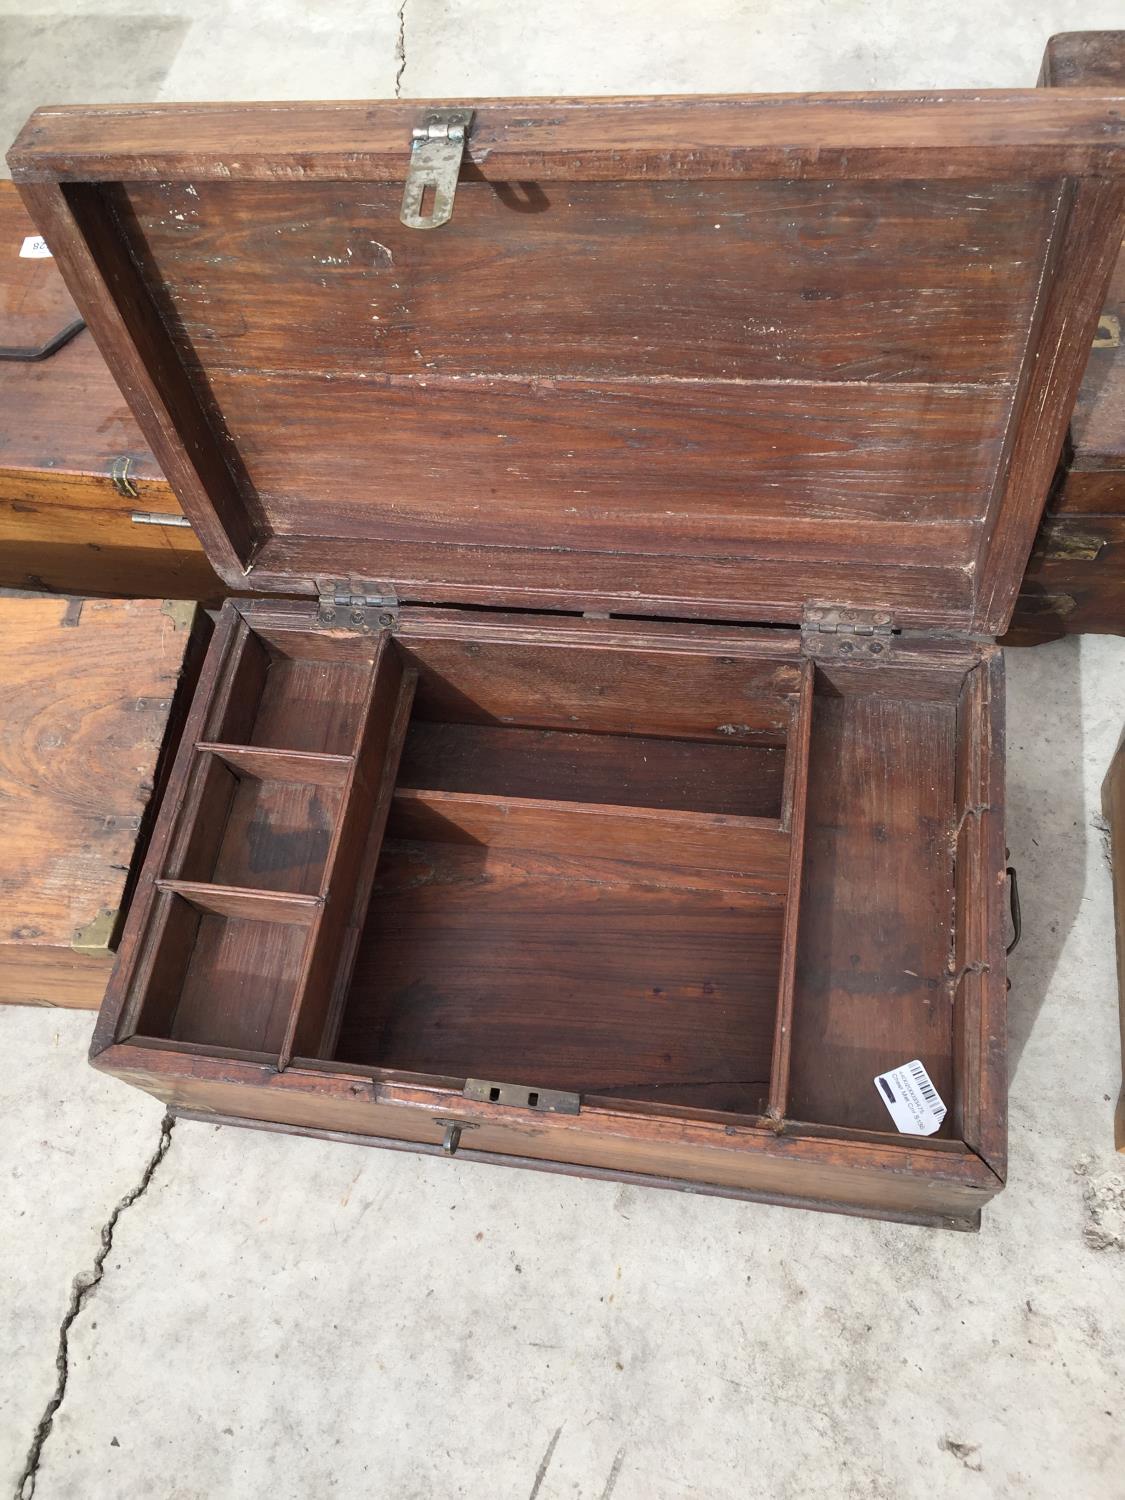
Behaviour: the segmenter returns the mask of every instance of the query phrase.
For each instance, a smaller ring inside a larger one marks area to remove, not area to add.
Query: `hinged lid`
[[[1125,101],[1081,91],[985,94],[133,107],[43,110],[32,118],[9,158],[35,217],[215,567],[232,586],[317,596],[317,578],[376,577],[403,599],[798,623],[810,599],[889,611],[898,626],[999,633],[1013,606],[1122,232]],[[442,127],[441,109],[472,121]]]

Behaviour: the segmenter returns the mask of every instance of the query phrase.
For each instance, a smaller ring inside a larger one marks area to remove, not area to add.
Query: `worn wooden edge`
[[[88,187],[67,190],[56,181],[45,180],[23,184],[20,190],[32,218],[48,241],[55,261],[157,461],[187,515],[212,567],[231,588],[245,587],[245,574],[264,523],[255,497],[230,469],[231,454],[221,449],[219,435],[192,388],[184,366],[98,191]]]
[[[916,1213],[856,1205],[847,1202],[707,1184],[681,1178],[550,1161],[545,1159],[475,1150],[470,1146],[459,1145],[456,1158],[474,1164],[521,1168],[553,1174],[665,1190],[670,1189],[693,1195],[835,1214],[927,1228],[938,1228],[971,1233],[980,1231],[981,1211],[970,1214]],[[176,1119],[298,1136],[339,1144],[358,1145],[449,1159],[440,1145],[290,1124],[281,1124],[198,1110],[176,1107],[171,1110]]]
[[[359,933],[368,905],[395,780],[407,734],[417,674],[405,671],[388,631],[381,631],[373,645],[374,657],[361,708],[353,758],[325,862],[322,888],[328,893],[324,912],[309,933],[279,1055],[279,1070],[288,1067],[295,1049],[312,1039],[314,1050],[329,1049],[335,1042],[356,953]],[[319,1023],[313,1026],[309,1018],[319,1015]]]
[[[967,926],[970,948],[966,956],[978,971],[962,977],[973,982],[974,1000],[959,1061],[961,1076],[973,1084],[963,1119],[964,1140],[1003,1184],[1007,1170],[1007,970],[1005,944],[1006,875],[1004,753],[1005,719],[1004,667],[1002,654],[996,649],[971,676],[966,689],[978,696],[979,739],[975,747],[975,765],[971,771],[974,792],[980,797],[978,814],[967,817],[967,853],[971,864],[970,885],[973,895],[970,911],[956,914],[958,923]]]
[[[187,784],[196,758],[195,744],[200,738],[222,673],[238,636],[241,618],[234,604],[228,601],[223,607],[200,672],[196,690],[180,736],[180,741],[168,777],[117,951],[117,956],[91,1041],[94,1054],[110,1044],[123,1024],[127,1030],[129,1002],[134,988],[134,968],[148,934],[159,893],[156,883],[164,868],[172,838],[178,827]]]
[[[762,1151],[779,1159],[813,1162],[845,1152],[851,1164],[879,1173],[924,1177],[975,1190],[998,1191],[1000,1185],[994,1173],[968,1148],[933,1150],[923,1138],[912,1137],[895,1146],[875,1141],[820,1140],[808,1134],[786,1135],[756,1123],[728,1124],[634,1113],[626,1106],[586,1105],[579,1116],[552,1114],[469,1099],[459,1090],[427,1081],[415,1085],[372,1078],[372,1071],[340,1064],[322,1066],[315,1060],[296,1057],[286,1070],[241,1059],[147,1048],[135,1039],[92,1051],[92,1059],[101,1069],[154,1092],[154,1086],[174,1089],[178,1081],[239,1086],[253,1091],[258,1107],[284,1109],[283,1100],[311,1096],[329,1102],[403,1108],[403,1118],[435,1120],[454,1111],[463,1123],[535,1129],[562,1142],[576,1131],[581,1135],[593,1124],[602,1138],[710,1147],[723,1152]]]
[[[1122,69],[1125,64],[1125,30],[1102,29],[1061,32],[1050,36],[1045,46],[1037,86],[1043,88],[1120,88],[1122,84]]]
[[[810,660],[803,664],[801,685],[796,700],[787,750],[786,821],[790,839],[780,975],[770,1078],[768,1113],[773,1120],[782,1121],[787,1110],[800,921],[800,898],[803,870],[811,733],[814,710],[815,664]]]
[[[57,944],[33,946],[17,943],[0,943],[0,1003],[55,1008],[97,1011],[102,1003],[112,969],[113,955],[108,949],[99,954],[76,953],[72,947]]]
[[[1072,174],[1113,171],[1125,153],[1125,97],[1120,92],[1022,90],[714,96],[666,96],[359,102],[75,106],[43,108],[31,116],[7,157],[15,181],[196,180],[404,179],[411,131],[432,104],[473,109],[464,174],[493,181],[562,178],[588,180],[667,177],[948,178],[975,173],[984,177]]]
[[[977,598],[972,627],[994,637],[1003,633],[1012,616],[1088,360],[1090,346],[1125,232],[1125,179],[1098,179],[1068,182],[1061,198],[1057,227],[1051,236],[1045,275],[1021,374],[1021,385],[1012,413],[1008,449],[982,534],[977,560]]]

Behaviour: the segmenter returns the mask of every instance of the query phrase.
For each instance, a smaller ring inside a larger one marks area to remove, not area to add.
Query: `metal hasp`
[[[395,629],[399,622],[399,602],[395,594],[376,585],[359,580],[342,581],[317,579],[318,600],[317,624],[329,628],[350,628],[376,632],[383,629]]]
[[[474,112],[470,109],[441,109],[428,111],[422,124],[413,128],[410,158],[400,214],[401,222],[408,227],[419,229],[433,229],[445,224],[452,216],[454,200],[465,145]],[[426,215],[422,210],[428,190],[432,190],[432,203]]]
[[[805,655],[818,658],[844,658],[881,660],[891,653],[894,626],[891,611],[838,605],[808,604],[803,611],[801,629],[802,649]]]
[[[464,1097],[478,1101],[540,1111],[576,1115],[580,1112],[580,1096],[576,1093],[508,1084],[476,1079],[468,1079],[463,1090]]]

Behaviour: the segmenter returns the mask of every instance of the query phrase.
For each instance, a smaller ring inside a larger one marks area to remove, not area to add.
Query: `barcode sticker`
[[[38,235],[24,237],[19,254],[21,258],[52,258],[51,253],[43,237]]]
[[[917,1059],[876,1077],[874,1083],[898,1130],[905,1133],[927,1136],[937,1131],[945,1117],[947,1109],[922,1063]]]

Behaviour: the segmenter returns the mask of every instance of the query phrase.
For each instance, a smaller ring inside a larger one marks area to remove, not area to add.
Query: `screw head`
[[[840,642],[839,647],[840,654],[845,655],[851,654],[854,648],[852,642],[846,640]]]
[[[356,608],[351,611],[350,619],[352,623],[358,625],[362,625],[364,618],[363,612],[361,608]]]
[[[329,608],[322,611],[322,617],[326,623],[333,623],[336,618],[336,613],[335,609]]]

